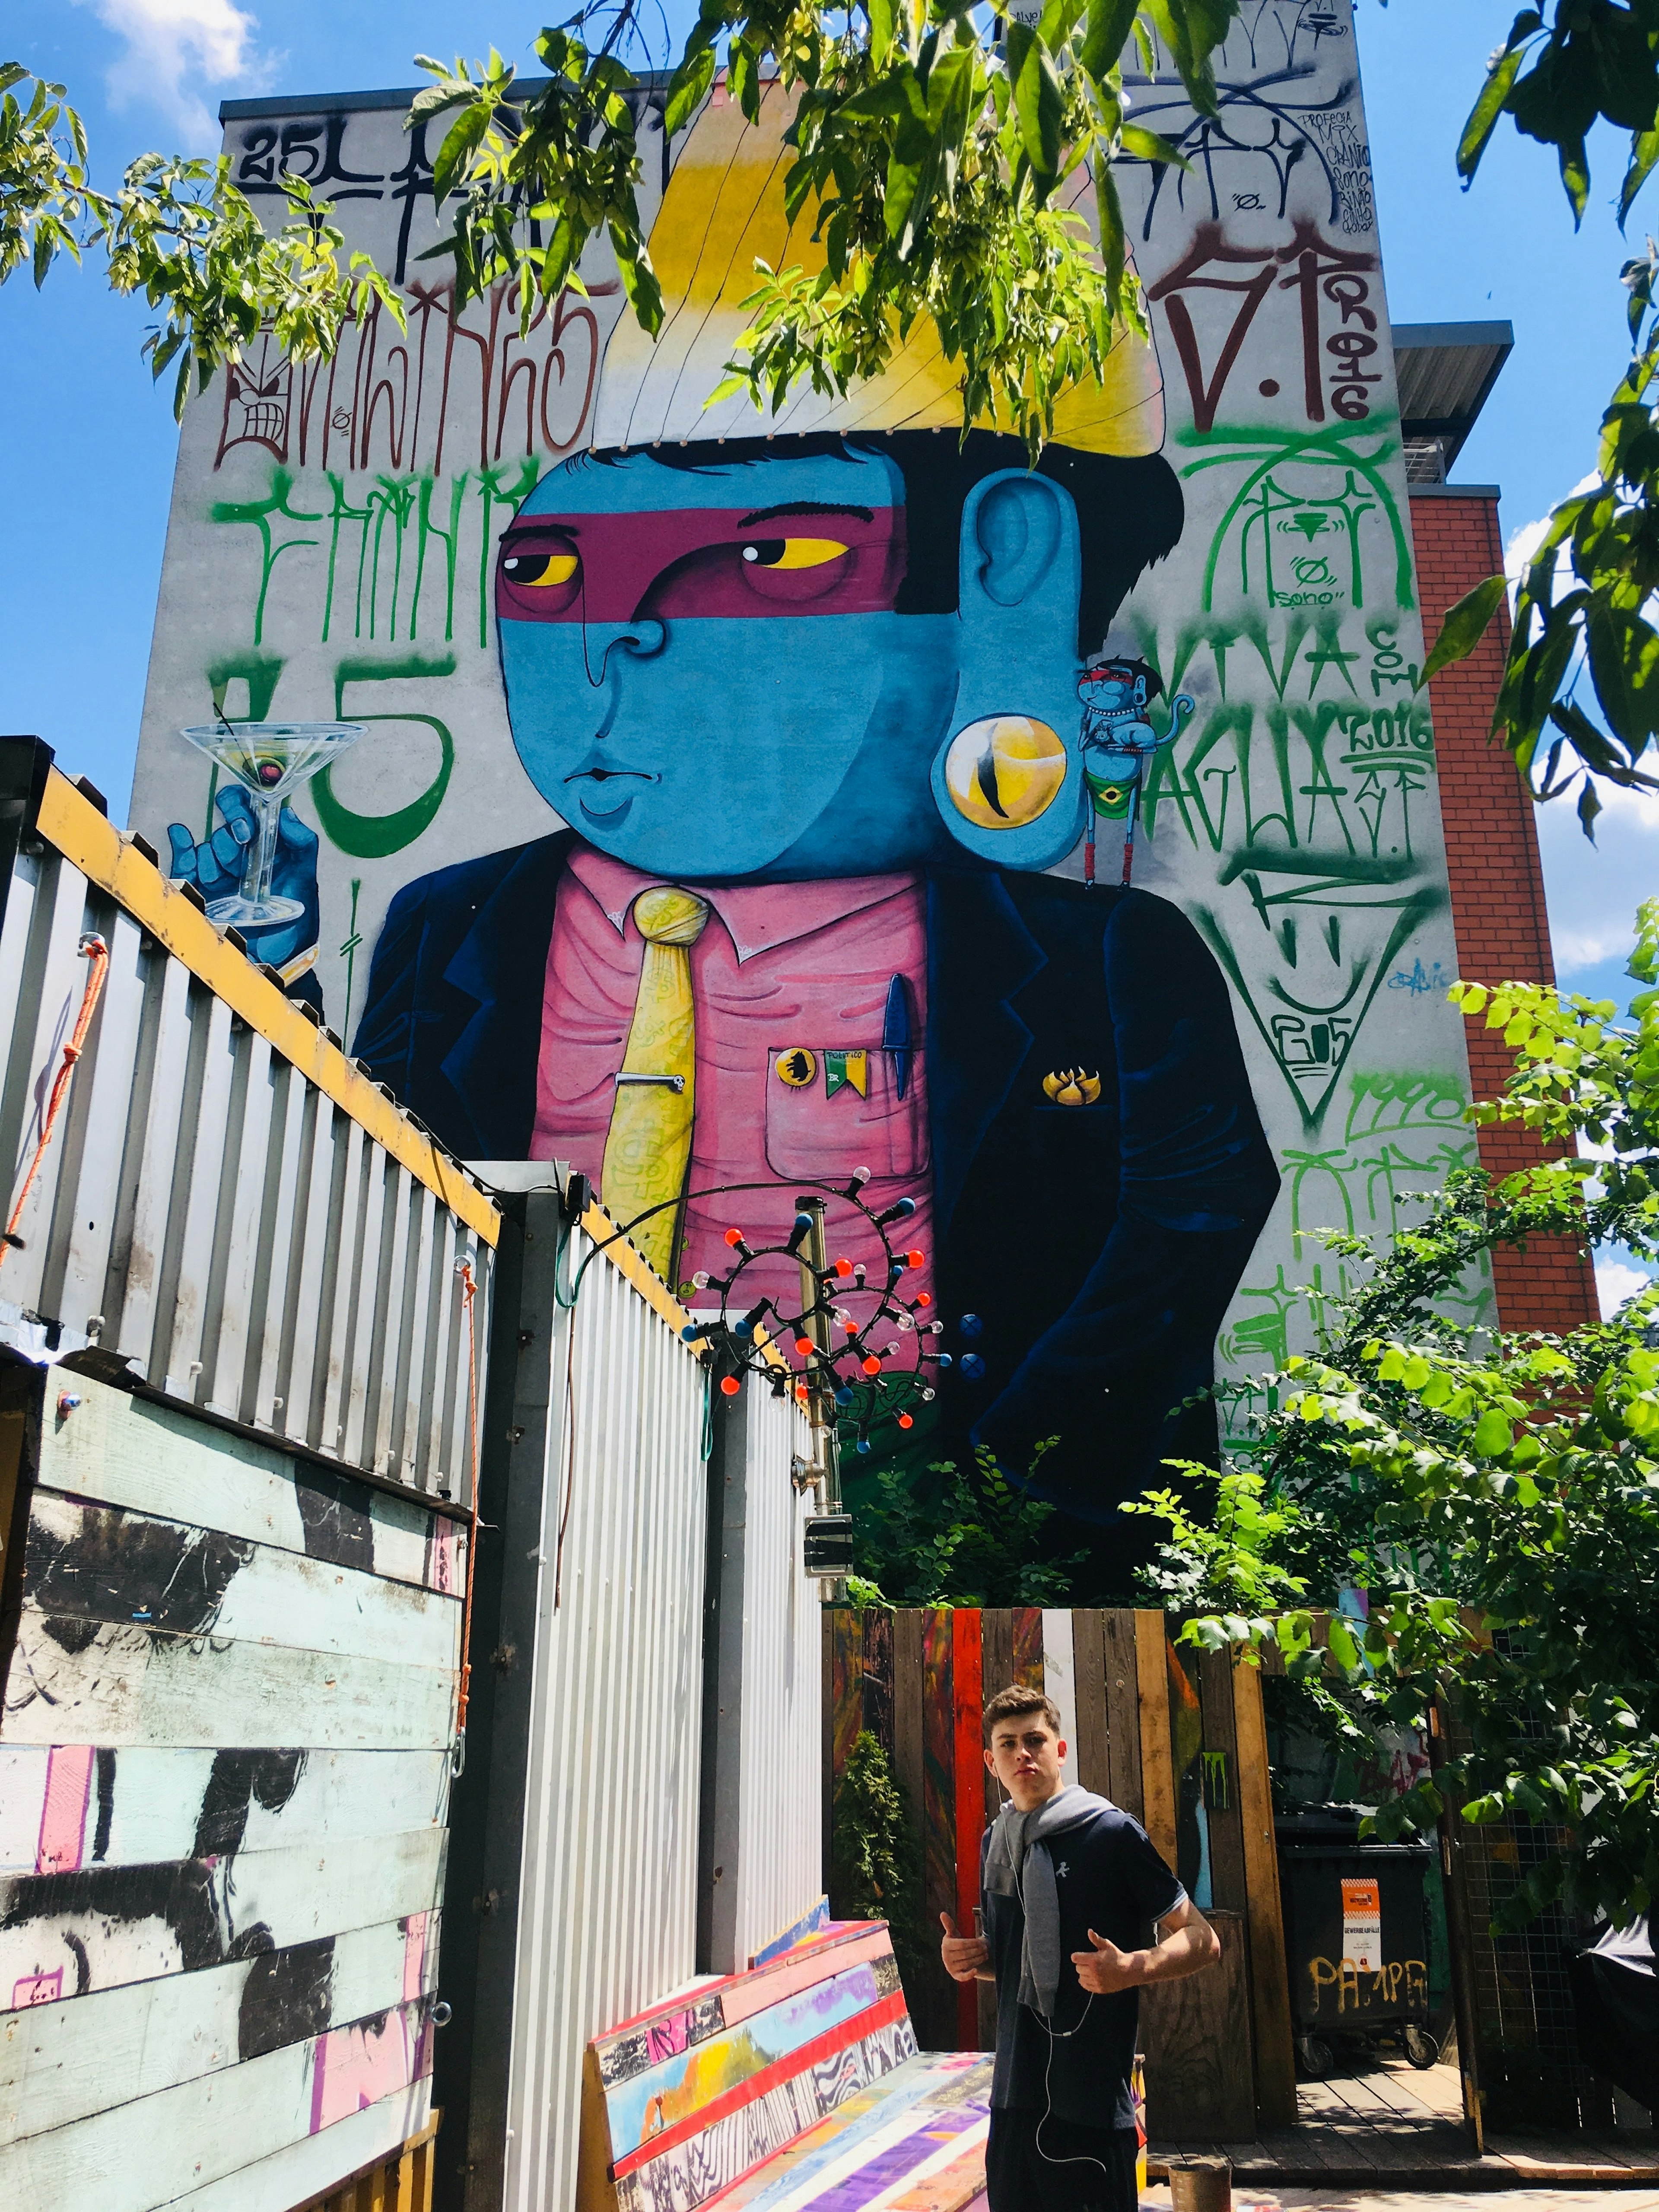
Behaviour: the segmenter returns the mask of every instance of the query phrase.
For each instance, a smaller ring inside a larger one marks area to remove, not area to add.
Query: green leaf
[[[1635,200],[1659,160],[1659,126],[1632,134],[1630,157],[1618,203],[1617,219],[1622,231]]]
[[[1559,146],[1559,161],[1563,186],[1574,213],[1576,229],[1580,226],[1588,201],[1589,185],[1589,172],[1583,138],[1561,141]]]
[[[1064,94],[1053,58],[1035,31],[1012,21],[1007,26],[1006,52],[1021,141],[1034,173],[1045,185],[1051,185],[1059,171]]]
[[[1582,787],[1577,805],[1577,812],[1584,836],[1594,845],[1595,842],[1594,826],[1595,821],[1603,809],[1593,781],[1588,775]]]
[[[1126,125],[1120,134],[1124,150],[1148,162],[1171,167],[1189,172],[1191,165],[1170,142],[1157,133],[1133,125]]]
[[[411,130],[418,124],[473,98],[475,90],[469,85],[447,83],[425,88],[416,93],[405,116],[404,129]]]
[[[465,109],[446,135],[433,166],[433,188],[434,204],[441,207],[489,128],[491,117],[489,107],[480,102]]]
[[[664,130],[670,137],[682,130],[702,104],[712,85],[716,66],[716,56],[711,43],[695,53],[690,52],[672,78],[665,106]]]
[[[1472,1438],[1473,1448],[1480,1455],[1489,1458],[1499,1456],[1509,1450],[1513,1442],[1513,1431],[1508,1420],[1500,1410],[1494,1407],[1486,1409],[1476,1424]]]
[[[1507,579],[1501,572],[1483,580],[1448,611],[1436,641],[1425,663],[1422,680],[1425,684],[1445,667],[1467,657],[1478,645],[1492,623],[1506,594]]]
[[[1091,79],[1100,84],[1118,64],[1134,23],[1139,0],[1088,0],[1084,35],[1077,52],[1079,63]]]
[[[664,312],[659,282],[640,240],[625,234],[617,224],[610,225],[610,234],[625,295],[641,327],[653,337],[661,327]]]
[[[1095,163],[1095,181],[1101,258],[1108,282],[1109,297],[1115,306],[1121,297],[1122,282],[1127,264],[1127,231],[1115,174],[1110,162],[1100,160]]]
[[[870,27],[870,58],[872,67],[878,70],[884,66],[893,46],[896,21],[894,0],[866,0]]]
[[[1059,55],[1066,46],[1086,7],[1087,0],[1046,0],[1037,27],[1040,38],[1052,53]]]
[[[1457,149],[1456,169],[1466,183],[1473,179],[1499,117],[1504,111],[1525,55],[1525,41],[1542,27],[1543,17],[1534,9],[1526,9],[1516,16],[1505,47],[1495,61],[1464,126]]]

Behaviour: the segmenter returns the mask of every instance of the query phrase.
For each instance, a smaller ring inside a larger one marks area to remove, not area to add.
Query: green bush
[[[1072,1570],[1087,1559],[1086,1550],[1059,1560],[1044,1559],[1044,1529],[1057,1509],[1012,1484],[988,1451],[980,1450],[971,1474],[951,1462],[937,1463],[929,1471],[944,1481],[943,1497],[932,1505],[918,1496],[901,1474],[887,1472],[877,1478],[881,1502],[854,1510],[856,1576],[848,1581],[854,1605],[1052,1607],[1066,1604],[1072,1591]],[[1037,1445],[1027,1475],[1029,1481],[1058,1438]]]
[[[866,1729],[858,1735],[835,1792],[832,1822],[831,1907],[836,1917],[884,1919],[889,1923],[901,1977],[911,1989],[932,1948],[925,1931],[921,1858],[890,1763],[877,1738]]]

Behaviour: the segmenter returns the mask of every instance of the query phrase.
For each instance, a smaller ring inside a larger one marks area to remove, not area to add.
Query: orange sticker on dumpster
[[[1374,1878],[1343,1877],[1341,1882],[1344,1958],[1361,1972],[1377,1972],[1382,1965],[1380,1898],[1380,1887]]]

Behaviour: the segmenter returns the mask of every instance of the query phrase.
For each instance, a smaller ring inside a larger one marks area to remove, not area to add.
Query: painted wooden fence
[[[817,1588],[803,1572],[797,1409],[765,1395],[718,1396],[690,1316],[597,1206],[574,1218],[551,1164],[489,1164],[483,1180],[445,1155],[202,909],[30,740],[0,740],[0,1159],[11,1176],[0,1255],[0,2205],[12,2212],[284,2212],[309,2203],[567,2207],[574,2191],[582,2045],[593,2032],[797,1919],[821,1896]],[[472,1602],[471,1711],[462,1711],[463,1613]],[[449,2126],[432,2134],[433,2073],[442,2063]]]
[[[312,2201],[303,2212],[432,2212],[434,2172],[434,2140],[440,2120],[435,2115],[419,2133],[391,2158],[376,2161],[341,2186]]]
[[[1142,2000],[1150,2130],[1156,2140],[1221,2140],[1253,2111],[1258,2127],[1295,2121],[1294,2064],[1260,1676],[1227,1656],[1176,1650],[1165,1615],[1145,1610],[939,1608],[825,1612],[823,1632],[827,1802],[860,1731],[869,1730],[890,1754],[904,1796],[921,1875],[929,1965],[908,1999],[923,2048],[989,2048],[995,2021],[988,1989],[954,1985],[938,1966],[932,1938],[942,1911],[969,1929],[978,1898],[980,1839],[1000,1796],[982,1763],[981,1713],[988,1698],[1014,1681],[1043,1689],[1060,1708],[1067,1745],[1065,1776],[1133,1812],[1223,1934],[1223,1966],[1192,1984],[1146,1992]]]
[[[0,2202],[11,2212],[284,2212],[366,2165],[396,2153],[427,2121],[465,1547],[460,1525],[424,1498],[398,1495],[84,1376],[62,1382],[12,1367],[4,1380],[24,1419],[0,1432],[20,1446],[0,1745]]]
[[[10,2212],[288,2212],[356,2176],[404,2193],[426,2169],[436,1987],[477,1404],[497,1206],[205,911],[31,740],[0,740],[0,1145],[7,1237],[0,1253],[0,2203]]]
[[[876,2086],[915,2057],[916,2048],[887,1928],[878,1921],[828,1925],[757,1968],[697,1985],[693,1991],[634,2016],[589,2043],[584,2068],[580,2183],[575,2212],[687,2212],[722,2197],[845,2104]]]

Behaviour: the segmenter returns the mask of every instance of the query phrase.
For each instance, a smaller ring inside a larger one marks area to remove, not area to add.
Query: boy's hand
[[[957,1936],[951,1917],[943,1912],[939,1915],[944,1934],[940,1951],[945,1969],[957,1982],[966,1983],[974,1980],[990,1966],[991,1957],[988,1943],[981,1937]]]
[[[1091,1929],[1088,1932],[1092,1950],[1073,1952],[1072,1960],[1083,1990],[1097,1994],[1109,1994],[1139,1985],[1144,1979],[1143,1954],[1137,1952],[1125,1953]]]

